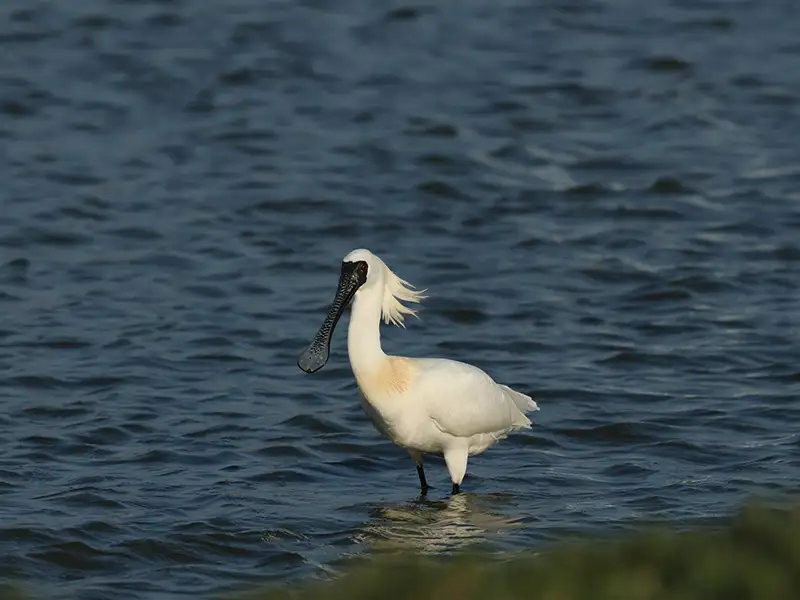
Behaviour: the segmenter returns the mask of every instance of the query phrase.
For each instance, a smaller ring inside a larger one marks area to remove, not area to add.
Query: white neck
[[[352,370],[357,378],[374,371],[386,357],[381,347],[380,336],[380,326],[383,295],[383,285],[374,285],[369,289],[360,289],[353,301],[348,330],[348,352]]]

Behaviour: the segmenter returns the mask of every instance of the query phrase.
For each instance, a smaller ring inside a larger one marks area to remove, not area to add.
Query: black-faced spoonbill
[[[348,351],[351,367],[362,395],[362,406],[377,429],[398,445],[406,449],[416,464],[422,493],[428,491],[423,465],[423,453],[443,455],[452,481],[452,494],[459,493],[469,456],[479,454],[513,430],[530,427],[531,422],[525,413],[539,409],[533,398],[493,381],[483,370],[468,364],[443,358],[411,358],[387,355],[382,350],[380,340],[380,320],[403,327],[404,314],[416,315],[414,311],[399,301],[418,302],[423,296],[391,271],[380,258],[364,248],[349,253],[343,260],[337,291],[327,316],[312,342],[298,359],[298,366],[307,373],[317,372],[328,362],[332,334],[348,302],[353,301],[348,333]]]

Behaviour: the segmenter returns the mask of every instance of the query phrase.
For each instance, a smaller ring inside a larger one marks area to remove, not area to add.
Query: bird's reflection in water
[[[363,530],[356,535],[356,542],[368,546],[374,551],[410,550],[419,553],[433,554],[458,550],[474,544],[486,541],[490,536],[499,534],[506,530],[523,525],[522,518],[506,516],[492,510],[496,506],[514,500],[506,496],[462,493],[445,500],[437,501],[422,499],[404,504],[376,508],[375,518],[363,526]]]

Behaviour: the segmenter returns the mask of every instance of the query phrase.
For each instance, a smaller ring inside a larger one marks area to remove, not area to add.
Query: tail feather
[[[532,397],[518,392],[503,384],[498,384],[509,397],[520,411],[524,413],[534,411],[538,411],[539,407]]]

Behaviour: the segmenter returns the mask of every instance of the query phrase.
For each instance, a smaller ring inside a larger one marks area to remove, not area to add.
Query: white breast
[[[400,446],[425,452],[441,452],[443,444],[448,436],[438,429],[430,417],[424,396],[420,394],[417,385],[417,373],[413,361],[409,358],[388,356],[379,367],[369,373],[356,373],[357,382],[362,395],[362,406],[376,429]]]

